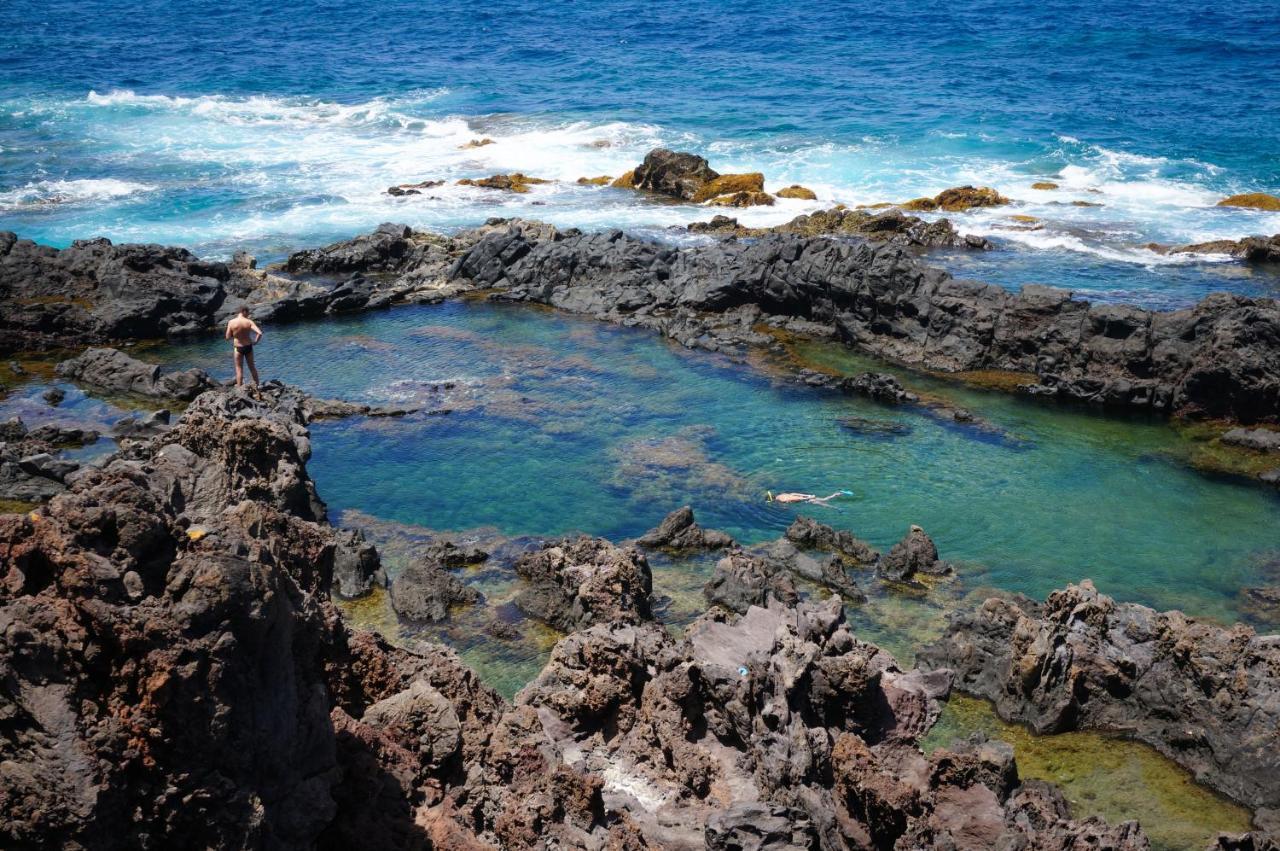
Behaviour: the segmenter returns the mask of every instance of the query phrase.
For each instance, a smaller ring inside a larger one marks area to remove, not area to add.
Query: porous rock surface
[[[736,543],[733,538],[726,533],[715,530],[708,530],[698,525],[691,507],[685,505],[667,515],[659,525],[636,540],[637,545],[648,548],[659,548],[677,551],[714,550],[734,547]]]
[[[944,637],[919,655],[918,664],[955,672],[957,689],[992,700],[1001,717],[1024,723],[1043,734],[1078,729],[1114,731],[1144,741],[1191,770],[1198,779],[1255,809],[1258,824],[1274,832],[1280,825],[1280,784],[1276,783],[1276,754],[1280,752],[1280,636],[1260,636],[1243,624],[1227,628],[1189,618],[1177,611],[1159,612],[1137,604],[1118,604],[1086,582],[1052,593],[1042,605],[1024,598],[991,597],[978,610],[956,612]]]
[[[554,581],[585,628],[560,640],[543,672],[508,704],[444,647],[422,643],[407,651],[345,624],[330,598],[335,553],[350,541],[323,521],[324,509],[307,474],[306,396],[271,384],[258,397],[221,388],[200,395],[170,431],[124,451],[31,515],[0,515],[0,801],[0,846],[84,849],[251,848],[543,849],[850,848],[1147,848],[1138,826],[1072,820],[1059,793],[1038,783],[1019,784],[1009,747],[977,741],[925,756],[918,746],[950,684],[949,673],[902,670],[887,654],[851,635],[839,601],[747,608],[743,616],[709,613],[676,638],[653,621],[638,552],[587,539],[557,543],[535,554],[526,576]]]

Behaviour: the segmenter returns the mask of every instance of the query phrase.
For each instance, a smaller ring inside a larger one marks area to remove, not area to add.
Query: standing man
[[[242,305],[237,315],[228,322],[225,335],[226,339],[233,342],[234,352],[234,361],[237,386],[243,386],[243,367],[246,362],[252,376],[254,387],[258,388],[259,378],[254,359],[253,348],[263,338],[263,332],[249,317],[249,308]]]

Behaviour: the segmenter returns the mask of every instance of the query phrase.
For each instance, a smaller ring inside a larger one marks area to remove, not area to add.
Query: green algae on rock
[[[1113,823],[1126,819],[1138,819],[1157,851],[1200,851],[1220,832],[1241,833],[1249,829],[1250,812],[1195,783],[1191,774],[1144,744],[1097,733],[1080,732],[1038,737],[1024,727],[1002,721],[986,701],[957,694],[948,699],[938,722],[922,742],[927,752],[978,734],[1013,745],[1020,778],[1045,780],[1061,785],[1069,801],[1075,818],[1099,816]]]

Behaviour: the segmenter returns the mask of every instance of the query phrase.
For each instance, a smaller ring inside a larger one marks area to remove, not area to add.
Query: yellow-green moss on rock
[[[723,195],[711,199],[710,204],[716,206],[739,208],[757,206],[772,206],[775,202],[774,196],[762,191],[740,191],[735,193]]]
[[[635,169],[627,171],[613,181],[610,185],[615,188],[635,189],[634,181]]]
[[[615,179],[611,176],[603,175],[595,177],[581,177],[576,180],[577,184],[581,185],[604,186],[608,185]]]
[[[1047,191],[1055,190],[1059,188],[1059,184],[1048,181],[1042,181],[1040,182],[1036,182],[1031,185],[1031,189]]]
[[[1280,197],[1260,192],[1233,195],[1220,201],[1216,206],[1225,207],[1235,207],[1256,209],[1268,211],[1280,211]]]
[[[477,139],[473,139],[466,143],[459,146],[459,150],[473,149],[495,144],[494,140],[487,137]]]
[[[962,186],[948,189],[940,193],[933,199],[939,208],[949,212],[958,212],[974,208],[998,206],[1008,204],[1009,200],[993,188],[987,187]]]
[[[816,193],[806,187],[796,184],[777,190],[776,196],[780,198],[807,200],[817,200]]]
[[[736,195],[742,193],[763,193],[764,177],[761,172],[721,175],[705,183],[694,194],[691,200],[695,203],[700,203],[725,196]]]
[[[549,180],[532,177],[518,172],[509,174],[497,174],[486,178],[476,179],[460,179],[456,185],[472,186],[482,188],[500,190],[523,194],[529,191],[530,186],[549,183]]]
[[[1020,778],[1051,781],[1061,786],[1076,818],[1101,817],[1114,824],[1131,819],[1139,820],[1156,849],[1205,849],[1219,832],[1242,833],[1250,828],[1249,811],[1196,784],[1191,774],[1146,745],[1093,732],[1076,732],[1037,737],[1026,728],[1000,720],[987,702],[955,694],[946,704],[941,719],[922,744],[928,752],[977,733],[1013,745]]]
[[[922,197],[911,200],[899,205],[902,210],[915,212],[922,211],[933,211],[938,208],[938,204],[934,199],[926,197]]]

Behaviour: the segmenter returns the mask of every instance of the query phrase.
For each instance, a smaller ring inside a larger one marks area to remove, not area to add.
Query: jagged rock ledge
[[[369,573],[377,557],[352,535],[330,527],[308,474],[305,397],[286,387],[270,387],[260,400],[226,387],[202,393],[168,432],[89,473],[36,513],[0,516],[0,702],[6,729],[0,740],[0,845],[94,848],[202,847],[531,849],[758,848],[1148,848],[1139,826],[1073,820],[1060,793],[1041,782],[1020,783],[1009,746],[977,740],[925,756],[918,747],[950,685],[950,673],[903,670],[888,655],[850,633],[839,599],[789,606],[771,600],[738,616],[714,609],[676,638],[651,619],[644,581],[595,584],[590,606],[570,607],[580,630],[560,640],[543,672],[508,704],[437,644],[401,650],[344,623],[329,597],[344,552]],[[642,575],[633,557],[589,546],[600,570]],[[565,559],[552,554],[529,571],[550,582]],[[796,537],[827,540],[823,530],[804,528]],[[476,557],[446,551],[443,562]]]
[[[919,655],[918,662],[926,668],[954,671],[958,690],[992,700],[1001,717],[1026,724],[1042,734],[1084,729],[1109,731],[1142,740],[1192,771],[1199,780],[1254,809],[1258,826],[1273,832],[1280,830],[1280,786],[1276,782],[1280,737],[1280,635],[1260,636],[1243,624],[1227,628],[1189,618],[1177,611],[1159,612],[1140,605],[1117,603],[1086,582],[1052,593],[1043,604],[1018,596],[989,598],[978,610],[956,612],[944,637]]]
[[[504,300],[534,302],[610,321],[653,328],[686,345],[728,352],[772,343],[762,324],[836,338],[862,351],[915,368],[944,372],[997,371],[1033,375],[1019,389],[1030,394],[1168,414],[1208,416],[1253,423],[1280,419],[1280,308],[1274,300],[1215,293],[1191,308],[1167,312],[1077,300],[1067,291],[1032,285],[1015,294],[997,286],[958,279],[926,265],[905,247],[853,238],[769,234],[754,241],[728,241],[679,249],[615,231],[589,234],[528,222],[493,220],[483,227],[446,238],[389,225],[354,240],[292,255],[284,268],[290,277],[258,271],[244,257],[234,264],[202,263],[185,251],[151,246],[112,246],[104,240],[79,243],[60,252],[0,234],[0,339],[11,348],[83,344],[118,337],[151,337],[210,328],[241,303],[251,304],[256,316],[276,321],[446,297],[483,289]]]

